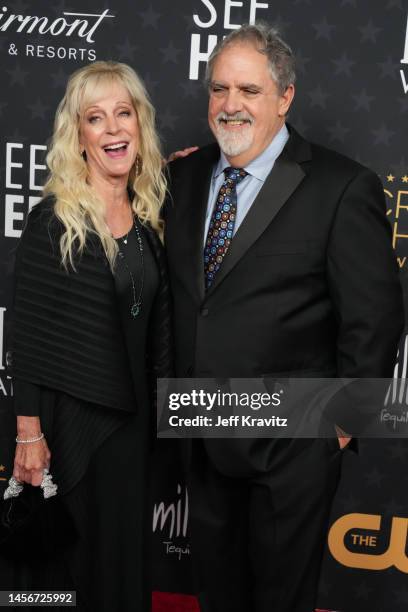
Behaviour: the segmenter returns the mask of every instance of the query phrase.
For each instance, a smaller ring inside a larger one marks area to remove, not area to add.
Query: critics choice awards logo
[[[76,61],[94,61],[96,57],[96,51],[88,46],[95,43],[96,32],[105,20],[115,17],[107,9],[99,13],[87,13],[63,11],[61,16],[53,19],[43,15],[33,15],[15,14],[9,11],[8,6],[0,6],[0,34],[9,36],[8,49],[8,55],[13,56],[23,55],[30,57],[57,59],[66,59]],[[58,39],[59,43],[67,39],[73,43],[83,43],[86,47],[48,44],[30,43],[30,37],[37,40],[43,36],[48,40]]]
[[[407,258],[406,254],[408,245],[406,241],[408,237],[408,172],[400,176],[391,172],[385,177],[384,191],[386,196],[387,210],[387,216],[391,224],[393,246],[396,252],[399,268],[403,269],[407,267]]]
[[[197,13],[193,14],[193,21],[196,27],[204,30],[208,30],[212,28],[218,23],[222,22],[224,30],[229,30],[238,29],[241,24],[235,22],[234,11],[243,6],[243,2],[238,1],[226,0],[222,3],[208,0],[201,0]],[[212,51],[217,43],[218,37],[214,34],[208,34],[206,37],[199,33],[194,32],[191,36],[189,80],[198,80],[200,67],[205,65]],[[259,10],[262,11],[269,8],[269,3],[250,0],[244,5],[248,12],[245,20],[252,24],[258,19],[262,19],[262,12],[257,14]]]

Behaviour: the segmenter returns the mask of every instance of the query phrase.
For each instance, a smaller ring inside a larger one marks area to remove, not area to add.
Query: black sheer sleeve
[[[35,384],[19,379],[13,378],[13,401],[14,413],[18,416],[39,416],[40,412],[40,405],[41,387]]]

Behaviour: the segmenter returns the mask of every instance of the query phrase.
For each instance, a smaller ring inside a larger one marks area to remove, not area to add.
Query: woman
[[[31,211],[17,251],[12,367],[18,432],[13,476],[20,482],[39,486],[48,467],[58,490],[58,502],[42,528],[41,549],[30,550],[36,570],[25,588],[71,588],[77,591],[77,604],[81,610],[150,610],[147,549],[144,541],[151,529],[147,522],[148,449],[152,436],[151,391],[156,376],[169,376],[170,343],[166,279],[159,238],[161,224],[159,215],[166,188],[160,152],[154,126],[154,112],[141,81],[129,66],[112,62],[96,62],[73,73],[57,111],[52,142],[47,158],[50,174],[44,190],[44,199]],[[59,518],[64,514],[75,527],[75,537],[61,547]],[[52,522],[57,534],[48,534]]]

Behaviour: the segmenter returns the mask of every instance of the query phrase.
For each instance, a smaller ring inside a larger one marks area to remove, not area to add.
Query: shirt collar
[[[289,133],[285,123],[280,130],[262,153],[243,168],[252,176],[263,182],[268,175],[274,163],[281,153],[289,137]],[[223,152],[221,151],[219,160],[213,174],[213,179],[216,179],[223,172],[225,168],[230,166],[230,165]]]

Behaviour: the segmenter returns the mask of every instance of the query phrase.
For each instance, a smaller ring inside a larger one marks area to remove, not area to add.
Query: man
[[[276,33],[265,26],[252,25],[236,30],[217,45],[208,63],[209,101],[209,124],[217,142],[170,164],[172,200],[166,211],[166,241],[174,301],[177,376],[184,377],[254,377],[278,375],[292,377],[390,377],[403,324],[402,300],[380,181],[371,171],[341,155],[307,142],[284,122],[294,96],[294,59],[290,48]],[[341,453],[337,438],[329,440],[195,440],[190,448],[189,471],[193,557],[202,612],[309,612],[313,611],[329,509],[338,479]]]

